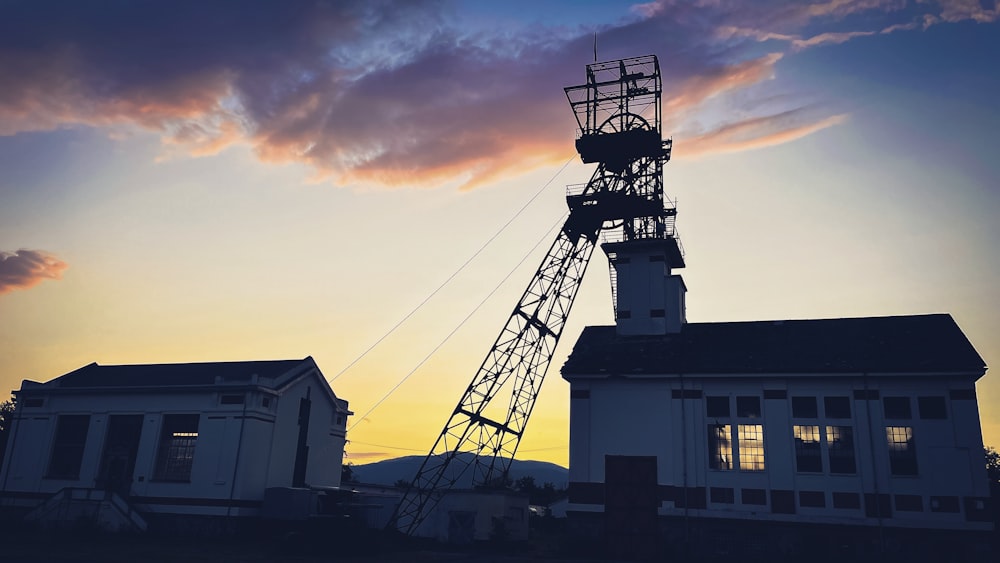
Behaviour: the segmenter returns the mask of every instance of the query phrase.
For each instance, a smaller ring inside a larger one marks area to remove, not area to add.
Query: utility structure
[[[568,217],[477,372],[421,466],[389,523],[404,534],[414,533],[444,493],[468,471],[473,471],[473,486],[505,486],[510,467],[594,249],[603,230],[608,241],[604,247],[612,260],[633,244],[668,249],[673,267],[684,267],[674,227],[676,208],[665,206],[661,168],[670,159],[671,141],[661,139],[661,76],[656,55],[588,64],[586,84],[564,88],[580,129],[576,147],[583,162],[598,164],[588,184],[567,189]],[[616,318],[622,314],[616,303]]]

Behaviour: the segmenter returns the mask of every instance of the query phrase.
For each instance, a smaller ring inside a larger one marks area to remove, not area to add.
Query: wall
[[[940,377],[826,378],[802,375],[778,378],[739,377],[684,378],[683,387],[679,378],[575,378],[571,383],[570,463],[571,511],[603,511],[604,455],[655,456],[662,503],[659,514],[869,525],[878,526],[881,519],[865,506],[865,494],[887,495],[890,515],[882,513],[881,523],[886,526],[989,529],[991,525],[965,503],[989,496],[982,454],[982,445],[976,400],[950,398],[953,388],[965,397],[973,383]],[[710,419],[706,413],[706,396],[728,396],[733,404],[737,396],[759,396],[762,412],[759,420],[735,417],[717,422],[762,424],[764,431],[764,471],[718,470],[709,468],[708,440]],[[828,447],[823,447],[823,473],[797,472],[793,424],[816,426],[850,426],[854,429],[856,473],[844,475],[830,473]],[[891,476],[885,426],[911,426],[917,453],[917,476]],[[885,420],[882,399],[887,396],[910,397],[912,416],[908,421]],[[917,402],[919,396],[945,396],[948,418],[941,420],[921,418]],[[851,419],[836,419],[824,417],[823,396],[850,397]],[[792,397],[818,397],[818,418],[792,418]],[[957,513],[931,510],[932,496],[957,497],[962,505]],[[832,492],[859,494],[859,508],[833,508]],[[742,503],[741,489],[766,490],[764,505]],[[922,506],[917,510],[898,510],[898,495],[918,495]],[[711,487],[734,489],[732,502],[711,502]],[[821,493],[824,507],[802,506],[801,492]],[[879,392],[879,400],[855,399],[855,391],[862,391],[867,388]],[[683,501],[684,489],[702,502]]]
[[[267,486],[290,486],[297,439],[298,400],[311,384],[313,405],[310,419],[308,481],[312,485],[339,486],[345,424],[336,425],[336,403],[317,371],[287,388],[282,395],[262,389],[246,393],[244,404],[220,405],[218,391],[170,392],[90,395],[84,394],[46,395],[43,407],[19,407],[0,480],[4,491],[3,502],[33,505],[65,487],[96,488],[110,414],[140,414],[143,420],[131,490],[134,502],[147,511],[212,515],[255,515]],[[164,414],[200,413],[190,483],[159,482],[154,479],[158,445]],[[88,414],[90,421],[78,480],[46,479],[58,414]]]

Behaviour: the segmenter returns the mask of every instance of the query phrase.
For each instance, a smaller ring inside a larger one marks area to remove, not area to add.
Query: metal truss
[[[570,188],[566,196],[570,214],[469,386],[464,393],[391,518],[389,525],[408,535],[414,534],[441,497],[471,469],[473,486],[506,487],[510,468],[602,228],[618,234],[625,240],[673,236],[673,210],[664,208],[662,166],[670,157],[671,143],[660,137],[660,73],[655,55],[587,66],[588,84],[565,89],[582,132],[576,146],[584,162],[598,162],[598,168],[583,189]],[[654,107],[652,122],[639,115]]]
[[[394,517],[396,529],[411,535],[437,502],[443,492],[451,488],[470,468],[473,472],[472,481],[475,485],[506,485],[506,477],[588,264],[596,244],[602,221],[598,216],[571,211],[570,215],[513,311],[474,379],[468,387],[410,486]],[[508,401],[497,401],[497,397],[505,386],[511,388]]]

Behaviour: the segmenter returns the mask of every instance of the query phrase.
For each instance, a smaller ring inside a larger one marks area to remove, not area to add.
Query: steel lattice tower
[[[405,534],[413,534],[443,494],[471,469],[474,486],[506,486],[510,464],[516,452],[601,230],[616,241],[659,239],[676,245],[674,226],[675,209],[664,205],[662,167],[670,159],[671,141],[661,139],[661,77],[657,58],[653,55],[587,65],[587,83],[564,89],[580,128],[576,147],[584,163],[598,163],[588,184],[569,188],[566,196],[570,214],[469,386],[462,396],[393,515],[389,524]]]

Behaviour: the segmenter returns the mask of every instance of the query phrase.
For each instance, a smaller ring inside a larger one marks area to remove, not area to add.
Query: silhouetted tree
[[[353,463],[349,462],[342,465],[342,470],[341,483],[352,483],[357,481],[357,476],[354,472]]]
[[[558,489],[550,482],[546,482],[541,487],[537,487],[534,477],[530,476],[525,476],[514,482],[514,489],[527,495],[531,504],[547,506],[566,495],[565,489]]]
[[[0,465],[2,465],[5,454],[11,426],[13,419],[15,407],[13,400],[8,400],[0,403]]]
[[[991,485],[994,486],[1000,484],[1000,452],[991,447],[987,446],[985,449],[985,458],[987,474]]]
[[[394,484],[395,488],[405,489],[409,488],[410,484],[410,481],[406,479],[398,479]]]

